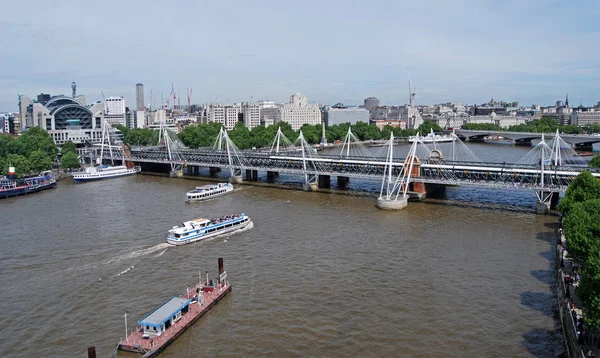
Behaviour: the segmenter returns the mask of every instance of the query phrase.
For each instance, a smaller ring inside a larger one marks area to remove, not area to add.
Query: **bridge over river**
[[[232,181],[236,182],[256,180],[259,172],[266,172],[267,177],[274,177],[282,173],[297,175],[302,180],[305,191],[329,187],[333,175],[343,187],[352,178],[381,182],[381,189],[377,204],[381,209],[400,209],[406,207],[409,197],[422,199],[431,191],[443,189],[447,186],[469,186],[502,189],[535,191],[537,197],[536,212],[545,213],[558,202],[558,196],[581,171],[588,170],[587,164],[558,133],[547,144],[544,137],[540,134],[540,143],[516,163],[496,163],[481,161],[456,135],[446,159],[435,141],[426,144],[415,140],[405,158],[394,158],[394,137],[390,138],[381,155],[375,154],[365,148],[349,131],[338,155],[318,153],[306,141],[301,132],[297,141],[292,144],[279,130],[270,148],[240,151],[228,136],[226,130],[221,130],[213,148],[189,149],[182,145],[175,134],[165,129],[161,147],[133,147],[125,153],[125,161],[139,165],[145,170],[155,171],[160,170],[169,171],[174,175],[183,175],[183,170],[189,175],[198,175],[200,167],[209,168],[213,171],[228,170]],[[594,176],[600,177],[600,171],[591,170]]]
[[[466,130],[458,129],[453,132],[460,138],[464,140],[483,142],[485,137],[503,137],[512,141],[516,145],[532,146],[532,140],[541,140],[544,134],[540,133],[518,132],[493,131],[475,130]],[[560,137],[567,143],[578,149],[592,150],[593,143],[600,143],[600,136],[577,134],[561,134]]]

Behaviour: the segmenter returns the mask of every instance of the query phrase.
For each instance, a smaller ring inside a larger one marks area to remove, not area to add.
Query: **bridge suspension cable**
[[[293,152],[300,149],[294,145],[285,135],[281,130],[281,127],[278,128],[276,135],[271,143],[269,153],[276,154],[283,152]]]
[[[336,155],[343,158],[354,157],[370,157],[374,155],[352,132],[349,126],[347,133],[343,140],[342,145],[339,151]]]
[[[302,154],[303,168],[305,179],[305,184],[312,184],[316,183],[318,179],[318,175],[324,173],[318,160],[318,156],[316,151],[305,139],[302,130],[301,130],[298,138],[294,144],[298,146],[301,150]]]
[[[242,172],[246,166],[245,162],[245,158],[241,151],[237,147],[233,142],[228,135],[226,130],[222,127],[221,127],[218,135],[214,145],[213,146],[213,151],[220,155],[226,155],[227,157],[228,166],[230,170],[231,176],[233,178],[242,176]]]

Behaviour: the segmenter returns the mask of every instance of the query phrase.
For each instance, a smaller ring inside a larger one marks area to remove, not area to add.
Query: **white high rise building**
[[[305,124],[315,125],[321,123],[321,112],[319,106],[316,104],[308,104],[307,97],[299,93],[296,93],[290,97],[290,102],[281,106],[281,115],[280,120],[289,123],[293,130],[298,130]]]
[[[221,104],[208,104],[204,106],[206,119],[207,122],[214,122],[222,124],[228,130],[233,129],[238,122],[242,122],[250,129],[260,125],[261,118],[260,115],[260,108],[259,104],[249,103],[238,104],[225,105]]]
[[[113,125],[121,125],[126,126],[125,100],[121,97],[112,96],[105,99],[104,116],[104,120]]]
[[[228,131],[234,128],[238,121],[242,118],[241,113],[242,115],[242,105],[240,104],[232,104],[234,105],[229,105],[225,106],[225,127]]]
[[[260,125],[260,108],[258,104],[251,103],[247,103],[242,106],[242,111],[244,120],[244,124],[250,129],[251,129]]]

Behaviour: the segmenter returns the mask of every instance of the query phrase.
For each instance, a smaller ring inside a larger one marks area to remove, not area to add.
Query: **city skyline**
[[[163,5],[137,1],[88,4],[65,1],[55,6],[45,7],[34,1],[11,3],[0,28],[3,55],[0,63],[4,71],[0,78],[0,111],[17,111],[17,94],[26,94],[32,97],[41,92],[70,95],[70,83],[75,78],[79,94],[85,94],[89,102],[102,99],[101,90],[107,96],[123,96],[130,108],[135,108],[135,83],[144,83],[146,105],[150,103],[150,89],[157,104],[170,93],[172,81],[182,104],[187,104],[186,88],[194,87],[192,103],[222,102],[226,103],[266,100],[285,103],[293,93],[300,92],[307,96],[310,103],[334,104],[339,102],[356,105],[371,95],[380,98],[382,105],[408,103],[407,72],[409,67],[416,93],[415,104],[432,104],[452,101],[467,104],[480,104],[492,98],[529,104],[551,105],[568,93],[572,106],[596,104],[600,99],[600,50],[595,46],[600,37],[593,27],[595,18],[600,14],[600,5],[591,1],[577,2],[534,0],[524,4],[520,2],[464,1],[463,6],[439,1],[435,4],[376,1],[359,5],[336,1],[325,2],[305,1],[301,7],[273,1],[250,4],[239,1],[203,4],[174,2],[174,15],[165,15]]]

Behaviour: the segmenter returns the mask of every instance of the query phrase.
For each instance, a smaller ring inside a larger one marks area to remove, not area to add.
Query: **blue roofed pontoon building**
[[[150,338],[162,335],[165,331],[167,329],[182,318],[189,310],[189,306],[192,300],[178,297],[173,297],[165,302],[160,306],[138,321],[138,325],[143,329],[145,338]]]

